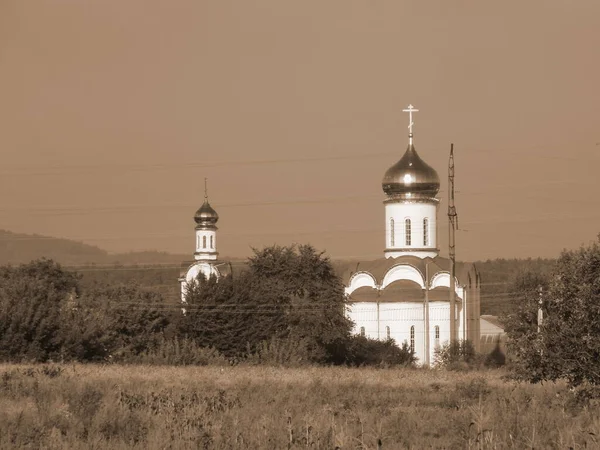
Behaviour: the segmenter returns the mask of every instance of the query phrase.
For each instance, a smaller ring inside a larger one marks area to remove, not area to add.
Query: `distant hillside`
[[[14,264],[25,263],[43,257],[53,259],[65,265],[76,264],[76,265],[89,263],[95,261],[105,261],[108,256],[107,252],[97,247],[70,240],[50,237],[38,235],[20,234],[4,230],[0,230],[0,264]]]
[[[21,234],[0,229],[0,265],[26,263],[32,260],[43,258],[53,259],[61,264],[68,266],[109,265],[165,264],[178,264],[182,261],[190,258],[190,255],[181,255],[155,251],[133,252],[121,254],[110,254],[101,248],[72,240],[39,235]]]

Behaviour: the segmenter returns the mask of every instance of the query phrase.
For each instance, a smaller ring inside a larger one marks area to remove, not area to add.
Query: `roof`
[[[367,272],[375,277],[377,284],[381,284],[386,273],[393,267],[397,265],[409,265],[414,267],[422,273],[424,279],[426,271],[426,265],[429,265],[429,281],[439,272],[449,272],[449,259],[440,257],[430,258],[421,258],[410,255],[394,258],[380,258],[375,260],[360,262],[355,261],[343,262],[339,261],[334,263],[334,267],[337,273],[341,278],[344,284],[348,285],[351,278],[355,273],[362,272]],[[475,264],[467,263],[457,262],[455,266],[457,278],[462,285],[467,284],[469,276],[474,277],[479,277]]]
[[[500,330],[499,332],[504,333],[504,329],[503,325],[500,321],[497,316],[489,315],[480,315],[481,321],[481,329],[482,334],[496,334],[495,330]],[[485,321],[485,327],[491,331],[495,331],[492,333],[484,333],[484,323]]]

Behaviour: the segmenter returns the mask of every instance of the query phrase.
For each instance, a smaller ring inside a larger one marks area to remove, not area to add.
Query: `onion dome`
[[[212,207],[209,203],[206,197],[203,205],[197,210],[194,216],[194,219],[198,226],[203,227],[214,227],[219,218],[218,214]]]
[[[383,190],[388,197],[411,198],[434,198],[438,192],[440,187],[440,181],[437,172],[420,158],[411,142],[401,159],[387,170],[382,181],[382,186]]]

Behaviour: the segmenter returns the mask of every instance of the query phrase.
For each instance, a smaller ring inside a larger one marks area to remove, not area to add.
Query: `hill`
[[[0,265],[25,263],[40,258],[46,258],[54,260],[66,266],[111,265],[162,264],[179,264],[182,260],[189,259],[189,255],[181,255],[155,251],[134,252],[119,254],[111,254],[101,248],[72,240],[33,234],[14,233],[6,230],[0,230]]]

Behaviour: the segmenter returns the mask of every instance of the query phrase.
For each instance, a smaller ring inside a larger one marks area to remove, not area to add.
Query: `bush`
[[[498,339],[494,348],[485,358],[484,365],[491,368],[497,368],[505,365],[506,361],[506,357],[500,346],[500,339]]]
[[[186,338],[180,339],[175,337],[171,339],[162,338],[155,347],[137,355],[130,355],[124,358],[126,362],[157,365],[173,365],[177,366],[196,365],[204,366],[207,365],[223,365],[227,364],[227,360],[215,349],[200,346],[192,340]]]
[[[244,360],[251,364],[263,364],[277,366],[295,367],[312,363],[311,362],[314,352],[309,349],[307,340],[287,338],[283,339],[277,338],[273,338],[268,341],[263,341],[254,351],[248,347],[248,351]]]
[[[352,336],[346,342],[342,349],[343,363],[352,366],[378,366],[382,367],[397,366],[412,366],[416,360],[416,358],[406,342],[400,348],[393,339],[388,339],[383,341],[362,336]]]
[[[448,369],[453,370],[468,369],[479,364],[481,358],[477,353],[471,341],[467,340],[459,340],[451,343],[447,343],[435,350],[434,365]]]

